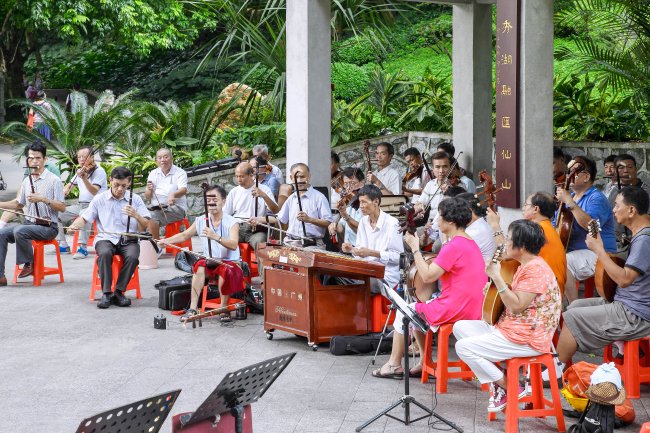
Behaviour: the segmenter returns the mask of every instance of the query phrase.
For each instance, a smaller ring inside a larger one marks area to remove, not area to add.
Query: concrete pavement
[[[61,284],[55,276],[47,276],[42,287],[32,287],[30,278],[0,289],[0,408],[0,433],[54,433],[73,432],[84,417],[159,393],[179,388],[183,390],[171,414],[194,410],[210,393],[226,373],[271,357],[295,351],[296,357],[263,398],[253,405],[254,431],[268,433],[309,432],[349,432],[402,395],[403,381],[372,378],[371,356],[332,356],[325,346],[316,353],[306,346],[306,340],[278,331],[272,341],[267,340],[262,330],[262,315],[252,315],[245,321],[234,321],[232,327],[221,326],[218,320],[205,320],[203,328],[184,329],[166,312],[169,330],[153,329],[153,317],[163,312],[157,308],[158,294],[153,284],[180,274],[169,255],[163,258],[159,269],[139,271],[143,299],[133,301],[132,307],[101,310],[89,299],[93,254],[84,260],[73,260],[71,255],[63,255],[65,283]],[[434,396],[432,386],[411,380],[411,393],[422,403],[460,425],[467,432],[504,432],[504,415],[500,414],[497,421],[486,422],[487,395],[474,383],[451,380],[448,394]],[[363,432],[430,432],[426,419],[407,427],[384,416]],[[633,401],[638,419],[634,425],[616,431],[638,432],[641,423],[648,421],[649,387],[643,386],[643,399]],[[557,432],[554,419],[528,419],[519,422],[521,432]],[[6,265],[8,277],[13,277],[15,250],[11,246]],[[161,431],[172,431],[168,420]],[[46,255],[47,262],[54,264],[54,255]],[[393,414],[403,417],[403,410],[399,407]],[[378,365],[386,361],[387,356],[380,356]],[[567,426],[576,421],[566,418]],[[413,408],[413,417],[420,413]]]

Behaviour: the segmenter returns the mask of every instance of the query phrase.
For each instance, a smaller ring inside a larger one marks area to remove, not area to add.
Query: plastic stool
[[[255,255],[254,250],[250,244],[246,243],[239,243],[240,256],[242,261],[247,263],[249,268],[250,274],[250,279],[259,275],[257,259]]]
[[[95,300],[95,292],[102,292],[102,286],[98,271],[98,262],[99,256],[96,256],[94,261],[93,276],[91,286],[90,299],[91,301]],[[123,261],[121,255],[114,255],[113,258],[111,272],[112,270],[112,280],[111,289],[114,293],[119,273],[122,267]],[[125,291],[134,290],[136,291],[136,299],[141,299],[138,267],[137,266],[127,286]]]
[[[518,433],[518,419],[528,417],[543,417],[552,416],[556,418],[559,432],[566,432],[555,368],[554,358],[549,353],[537,356],[522,358],[514,358],[506,361],[507,369],[507,391],[508,399],[505,411],[506,417],[505,433]],[[529,366],[531,391],[531,396],[526,396],[518,400],[516,398],[519,392],[519,372],[524,367],[524,373]],[[549,373],[552,401],[547,400],[544,396],[542,376],[542,365],[546,366]],[[533,409],[520,409],[520,403],[532,403]],[[488,413],[488,421],[496,420],[496,413]]]
[[[188,219],[184,218],[185,219],[166,225],[165,228],[165,238],[168,238],[172,236],[181,232],[180,227],[184,226],[186,231],[190,226]],[[191,239],[187,239],[187,240],[177,244],[173,244],[182,248],[186,248],[193,252]],[[171,253],[174,257],[181,251],[177,249],[169,246],[165,249],[165,253]]]
[[[580,284],[584,282],[584,298],[590,298],[594,296],[595,281],[593,277],[591,277],[586,280],[576,282],[576,289],[579,293]]]
[[[97,232],[97,227],[96,222],[93,222],[92,229],[92,231],[90,235],[88,240],[87,247],[89,247],[93,246],[95,237]],[[80,234],[80,230],[76,230],[74,234],[73,239],[73,245],[71,251],[72,254],[76,253],[78,249],[79,244],[78,239]]]
[[[386,298],[380,294],[371,295],[371,332],[375,333],[382,332],[390,311],[388,307],[390,306],[390,301]]]
[[[453,329],[453,324],[442,324],[438,330],[438,342],[437,361],[433,361],[431,356],[433,343],[433,332],[429,330],[426,336],[424,351],[421,355],[422,365],[422,370],[421,383],[427,383],[429,379],[429,375],[436,377],[436,393],[447,393],[447,383],[449,379],[462,379],[466,381],[471,380],[475,375],[467,365],[461,360],[449,362],[448,358],[449,348],[449,338]],[[456,370],[450,371],[450,368],[458,368],[461,370]]]
[[[650,422],[647,422],[643,424],[641,428],[640,433],[650,433]]]
[[[624,354],[623,358],[616,358],[612,356],[612,345],[608,345],[605,349],[603,357],[603,362],[607,363],[614,362],[621,375],[628,399],[636,399],[640,398],[640,384],[650,382],[650,337],[640,339],[624,341]],[[644,356],[640,357],[639,352],[641,348],[644,352]]]
[[[33,277],[33,286],[41,286],[41,283],[45,276],[58,274],[60,278],[60,282],[64,283],[64,278],[58,241],[54,240],[32,240],[32,246],[34,251],[32,264],[34,268]],[[55,247],[58,267],[45,267],[44,262],[44,249],[45,245],[52,245]],[[21,265],[15,265],[13,282],[16,283],[18,276],[22,269]]]

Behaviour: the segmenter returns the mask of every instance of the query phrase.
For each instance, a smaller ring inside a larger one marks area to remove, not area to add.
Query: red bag
[[[590,384],[591,376],[598,366],[584,361],[580,361],[567,369],[562,376],[562,380],[564,385],[575,397],[588,398],[585,393]],[[630,399],[626,399],[622,405],[615,406],[615,415],[620,421],[627,424],[633,422],[635,418],[635,411]]]

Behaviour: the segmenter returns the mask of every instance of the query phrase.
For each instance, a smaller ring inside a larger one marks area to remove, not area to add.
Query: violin
[[[491,210],[495,212],[497,211],[496,202],[496,194],[504,189],[500,187],[495,189],[494,183],[492,177],[488,174],[486,170],[479,171],[478,177],[481,184],[479,187],[483,189],[481,192],[476,194],[475,197],[480,200],[480,205],[483,206],[487,205]]]
[[[370,155],[370,142],[371,141],[367,140],[364,143],[364,153],[367,166],[367,170],[368,172],[372,172],[372,167]]]
[[[565,248],[567,247],[571,232],[574,218],[572,212],[561,202],[560,202],[557,209],[556,230]],[[565,180],[563,188],[568,191],[571,183],[573,183],[575,178],[580,171],[583,170],[583,164],[574,160],[569,163],[570,171]]]
[[[89,154],[81,165],[78,169],[75,175],[69,183],[73,184],[77,178],[79,174],[83,174],[88,176],[92,176],[97,167],[97,165],[94,159],[95,149],[96,148],[92,148]]]
[[[424,165],[420,164],[415,170],[408,170],[402,180],[402,184],[403,186],[407,184],[410,181],[417,178],[421,177],[424,169]]]
[[[330,183],[331,186],[334,191],[340,195],[342,194],[345,188],[344,183],[342,171],[338,170],[332,175],[332,177]]]

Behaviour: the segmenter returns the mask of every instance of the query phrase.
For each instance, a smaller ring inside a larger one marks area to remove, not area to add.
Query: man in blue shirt
[[[596,254],[587,248],[585,241],[589,221],[596,220],[600,221],[601,233],[600,232],[606,252],[616,252],[616,242],[614,234],[614,219],[610,205],[606,197],[593,185],[596,177],[596,166],[594,161],[584,156],[578,156],[574,158],[575,162],[581,164],[582,168],[576,175],[571,187],[571,194],[559,186],[556,193],[557,197],[573,215],[572,227],[567,249],[567,280],[564,292],[569,303],[577,299],[578,295],[575,281],[583,281],[593,276],[595,272]]]
[[[261,156],[258,155],[257,157],[251,158],[249,162],[253,168],[257,171],[257,166],[259,169],[258,180],[259,184],[266,185],[271,190],[276,201],[277,202],[280,183],[277,179],[272,173],[271,168],[272,168],[268,161]]]

